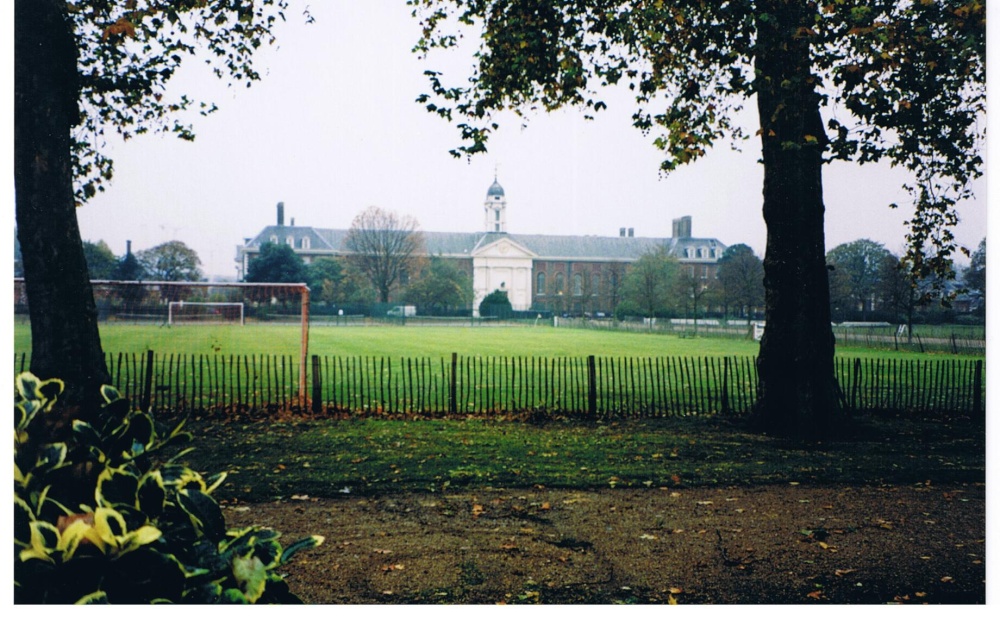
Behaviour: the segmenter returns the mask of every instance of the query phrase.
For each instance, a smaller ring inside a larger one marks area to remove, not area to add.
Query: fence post
[[[975,415],[980,415],[983,411],[982,401],[983,377],[983,361],[978,359],[975,363],[974,383],[973,394],[974,394],[973,401],[974,406],[973,410]]]
[[[596,365],[595,356],[591,355],[587,356],[588,380],[588,414],[591,419],[595,419],[597,410]]]
[[[141,405],[143,412],[149,412],[151,408],[151,398],[153,374],[154,354],[153,350],[147,350],[146,366],[144,374],[144,379]]]
[[[729,357],[724,357],[723,370],[723,377],[721,393],[721,410],[724,415],[729,413],[728,382],[729,376]]]
[[[854,364],[854,368],[852,385],[850,407],[853,410],[857,409],[857,395],[859,391],[861,371],[861,359],[856,357]]]
[[[311,354],[312,368],[312,404],[311,409],[313,413],[319,413],[322,409],[322,385],[320,365],[320,359],[319,355]]]
[[[458,355],[454,351],[451,356],[451,365],[449,391],[449,412],[453,415],[457,413],[457,363]]]

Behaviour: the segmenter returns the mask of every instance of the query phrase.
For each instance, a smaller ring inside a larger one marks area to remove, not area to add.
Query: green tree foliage
[[[686,318],[693,319],[693,332],[697,335],[698,321],[704,306],[715,298],[714,284],[701,276],[701,267],[689,265],[685,266],[678,265],[670,292],[673,310]]]
[[[676,285],[680,269],[679,262],[662,247],[641,255],[627,270],[622,288],[623,302],[619,309],[619,313],[632,313],[648,317],[667,317],[676,306]]]
[[[451,261],[437,257],[431,257],[418,278],[410,283],[406,290],[406,301],[416,306],[423,314],[438,315],[458,310],[469,310],[474,296],[471,277],[460,269]]]
[[[485,317],[497,317],[502,319],[509,317],[512,312],[512,306],[506,291],[496,290],[486,296],[480,303],[478,309],[480,316]]]
[[[907,324],[907,337],[912,340],[912,329],[917,308],[928,299],[904,261],[890,253],[881,259],[878,271],[878,276],[875,291],[875,297],[883,311],[892,315],[894,322]]]
[[[628,0],[408,0],[423,28],[418,53],[458,47],[468,29],[480,31],[471,80],[454,82],[436,70],[427,70],[431,92],[418,98],[430,111],[458,125],[463,143],[455,156],[483,152],[497,127],[496,112],[509,110],[521,114],[573,105],[592,115],[607,107],[599,92],[610,85],[624,85],[635,94],[634,124],[665,154],[661,167],[667,172],[698,158],[717,142],[759,136],[764,173],[763,212],[769,235],[765,258],[766,328],[757,363],[761,382],[751,423],[765,431],[809,440],[827,437],[845,424],[833,379],[834,342],[829,319],[829,289],[824,252],[822,169],[831,159],[886,162],[911,170],[914,211],[910,226],[908,257],[915,272],[926,275],[939,271],[954,248],[950,227],[956,222],[955,203],[971,195],[969,182],[983,174],[983,159],[977,152],[985,133],[985,3],[980,0],[829,2],[774,0],[632,2]],[[755,98],[760,127],[743,130],[733,120],[748,98]]]
[[[199,281],[202,277],[199,256],[195,251],[182,242],[176,240],[163,243],[138,253],[137,258],[143,267],[145,276],[150,280],[163,281]]]
[[[307,269],[302,259],[289,245],[270,242],[265,242],[260,248],[260,254],[250,260],[245,278],[245,282],[258,283],[306,283]]]
[[[88,273],[91,279],[113,279],[118,267],[119,261],[110,248],[102,239],[96,243],[87,241],[83,242],[83,247],[88,269]]]
[[[345,301],[345,286],[346,277],[344,267],[340,260],[329,257],[318,257],[306,268],[306,281],[311,292],[311,299],[331,303]]]
[[[754,309],[764,305],[764,273],[763,264],[750,247],[741,243],[727,247],[718,261],[716,277],[718,297],[721,304],[725,305],[727,312],[731,307],[735,314],[746,318],[749,325]]]
[[[963,278],[967,289],[979,291],[985,300],[986,294],[986,271],[987,267],[986,246],[986,239],[985,236],[971,256],[970,265],[963,274]]]
[[[146,275],[145,269],[143,265],[135,255],[129,251],[118,263],[115,273],[113,277],[115,280],[126,281],[138,281],[144,279]]]
[[[359,273],[367,277],[378,295],[379,302],[388,303],[393,290],[403,282],[404,278],[418,273],[423,249],[423,237],[419,229],[419,223],[410,216],[399,216],[394,212],[375,207],[369,207],[354,218],[345,240],[345,246],[351,253],[347,260]]]
[[[259,0],[253,3],[222,0],[159,2],[151,0],[16,0],[14,7],[14,154],[15,210],[32,328],[32,372],[43,378],[59,377],[66,382],[65,406],[99,402],[97,388],[108,379],[76,213],[76,205],[98,192],[113,173],[111,160],[99,152],[109,129],[126,138],[152,131],[167,130],[189,140],[194,136],[179,116],[187,109],[213,110],[184,95],[174,98],[166,93],[166,84],[186,59],[202,58],[218,75],[242,86],[260,78],[252,63],[257,50],[272,41],[272,28],[283,16],[284,0]]]
[[[854,300],[855,310],[859,311],[863,320],[867,320],[873,310],[882,266],[891,255],[884,245],[867,239],[861,239],[837,246],[827,253],[827,261],[830,271],[844,275],[850,296]]]
[[[186,94],[174,95],[167,85],[185,61],[196,58],[208,64],[215,75],[232,85],[249,86],[261,77],[253,64],[253,56],[263,46],[275,43],[273,31],[278,20],[284,21],[285,0],[262,0],[255,2],[231,2],[227,0],[160,2],[153,0],[69,0],[66,4],[79,51],[78,61],[80,120],[74,131],[74,172],[77,200],[82,203],[102,190],[114,171],[112,159],[101,150],[108,131],[127,139],[150,132],[168,132],[184,140],[193,140],[196,134],[187,118],[194,112],[204,116],[219,109],[214,103],[195,100]]]

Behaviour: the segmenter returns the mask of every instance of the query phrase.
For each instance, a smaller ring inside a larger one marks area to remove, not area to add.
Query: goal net
[[[187,302],[182,300],[168,302],[167,319],[167,324],[172,325],[182,323],[237,323],[241,325],[245,325],[244,302]]]
[[[243,355],[243,332],[270,335],[270,331],[261,333],[249,328],[245,331],[235,329],[244,326],[295,326],[301,329],[297,346],[275,344],[274,353],[295,351],[299,352],[298,367],[299,395],[305,393],[309,333],[309,289],[302,283],[171,282],[167,281],[130,281],[92,280],[91,284],[104,346],[106,352],[131,355],[153,350],[159,353],[172,350],[174,345],[183,345],[184,332],[197,335],[210,331],[214,342],[217,336],[228,338],[222,345],[202,342],[225,354]],[[14,278],[15,336],[28,334],[28,340],[20,343],[30,347],[28,320],[31,307],[23,279]],[[151,328],[133,328],[137,326],[170,328],[172,334],[169,340]],[[210,324],[223,324],[235,327],[232,332],[215,331]],[[280,332],[281,336],[288,337],[287,332]]]

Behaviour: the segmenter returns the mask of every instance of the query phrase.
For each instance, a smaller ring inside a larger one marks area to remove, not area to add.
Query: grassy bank
[[[985,437],[981,427],[967,420],[862,419],[857,434],[849,440],[806,447],[793,446],[783,441],[744,432],[738,423],[718,419],[677,418],[635,423],[586,424],[559,422],[540,425],[498,420],[339,420],[244,422],[200,421],[194,425],[199,435],[192,465],[209,471],[232,471],[222,496],[259,501],[302,495],[333,498],[345,493],[438,492],[467,488],[561,487],[586,489],[610,487],[660,489],[723,485],[806,484],[900,484],[984,481]]]

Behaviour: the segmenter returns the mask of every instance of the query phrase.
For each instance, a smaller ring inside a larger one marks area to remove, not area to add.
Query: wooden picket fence
[[[442,359],[312,355],[306,389],[299,388],[299,358],[288,355],[155,354],[150,352],[106,354],[112,384],[141,407],[159,411],[259,410],[290,408],[317,413],[325,411],[363,415],[525,414],[542,413],[600,418],[688,415],[744,414],[753,406],[757,390],[757,372],[753,357],[469,357],[456,354]],[[983,360],[836,359],[835,367],[844,403],[854,411],[983,415],[985,403]],[[15,371],[25,371],[27,354],[15,355]]]

